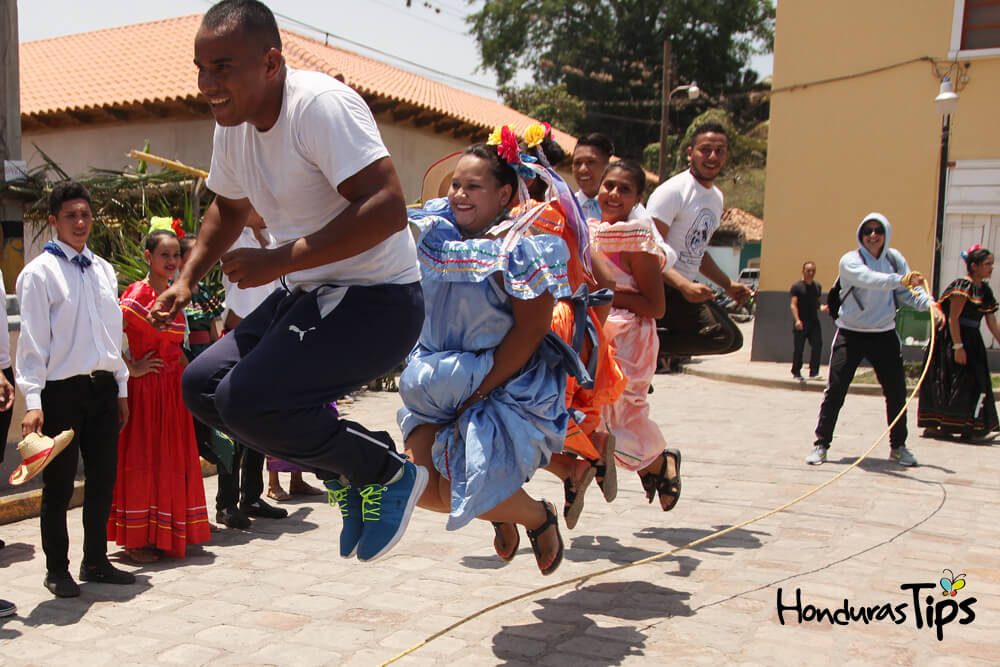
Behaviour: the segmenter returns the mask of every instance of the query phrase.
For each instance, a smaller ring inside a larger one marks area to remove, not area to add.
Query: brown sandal
[[[499,558],[506,563],[511,561],[515,556],[520,544],[520,534],[516,524],[506,524],[502,522],[491,522],[495,532],[494,547]],[[501,529],[505,525],[513,525],[515,529],[516,539],[512,547],[506,551],[501,551],[505,544]]]
[[[618,489],[617,478],[617,470],[615,456],[615,446],[616,442],[613,434],[609,432],[604,447],[604,451],[600,460],[593,463],[596,473],[596,480],[606,502],[612,502],[616,498]]]
[[[572,475],[564,480],[564,495],[565,499],[564,512],[564,519],[567,529],[573,529],[576,525],[583,508],[586,491],[597,473],[596,466],[590,465],[577,485],[572,484]]]
[[[673,449],[665,449],[661,455],[662,465],[659,473],[646,473],[640,477],[648,502],[652,503],[657,494],[661,498],[666,497],[670,499],[666,507],[662,507],[663,511],[670,511],[677,505],[681,492],[681,479],[680,475],[681,463],[681,454],[679,450]],[[672,478],[667,478],[668,465],[667,456],[674,458],[675,464],[676,476]]]
[[[551,504],[544,500],[541,501],[546,513],[546,520],[538,527],[534,529],[526,529],[535,557],[542,575],[549,575],[556,571],[563,559],[564,549],[564,544],[559,530],[557,517]],[[551,527],[555,529],[558,542],[558,549],[551,563],[545,568],[541,568],[541,561],[543,554],[537,540]]]

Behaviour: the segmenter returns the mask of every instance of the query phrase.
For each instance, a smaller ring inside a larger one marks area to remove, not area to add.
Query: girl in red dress
[[[129,286],[120,298],[129,350],[127,361],[130,371],[128,400],[131,417],[119,437],[117,478],[107,532],[109,539],[124,547],[131,560],[142,563],[158,560],[161,554],[177,558],[184,558],[186,545],[209,540],[209,527],[201,470],[191,416],[182,401],[180,378],[186,362],[182,349],[185,327],[183,312],[179,312],[167,331],[157,331],[147,321],[148,311],[160,292],[166,289],[180,263],[180,247],[178,237],[171,231],[159,229],[149,233],[145,242],[145,257],[151,269],[146,278]]]

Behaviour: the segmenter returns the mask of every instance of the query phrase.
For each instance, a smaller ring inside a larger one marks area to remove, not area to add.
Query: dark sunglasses
[[[868,226],[862,228],[862,236],[866,236],[874,233],[881,236],[885,234],[885,230],[883,226],[879,225],[874,226]]]

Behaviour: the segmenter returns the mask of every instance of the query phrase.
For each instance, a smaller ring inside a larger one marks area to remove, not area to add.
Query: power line
[[[323,35],[326,39],[333,38],[409,65],[445,78],[464,83],[468,85],[488,91],[498,97],[500,92],[494,87],[436,69],[356,41],[336,34],[319,27],[272,10],[274,16],[280,18],[284,21],[313,31]],[[205,0],[206,4],[213,5],[217,0]]]
[[[406,14],[409,18],[414,19],[452,33],[458,35],[465,36],[467,33],[454,30],[443,26],[428,19],[415,14],[415,13],[404,8],[389,3],[384,0],[372,0],[376,3],[392,11],[399,13]],[[425,8],[435,9],[435,7],[428,2],[422,2],[422,0],[418,0]],[[461,15],[451,15],[458,18],[465,18]]]
[[[482,89],[489,91],[495,95],[499,92],[493,87],[427,66],[339,35],[311,24],[273,11],[275,16],[288,22],[322,34],[327,38],[333,38],[395,60],[432,73]]]

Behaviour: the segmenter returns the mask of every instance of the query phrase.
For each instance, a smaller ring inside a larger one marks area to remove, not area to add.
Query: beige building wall
[[[932,275],[942,119],[933,105],[941,83],[931,62],[920,57],[934,58],[943,72],[948,66],[954,11],[951,0],[911,0],[900,2],[782,0],[778,7],[765,204],[766,236],[762,251],[760,293],[753,359],[791,358],[791,326],[787,290],[801,275],[801,264],[808,259],[818,263],[817,278],[827,290],[836,276],[839,256],[857,246],[855,231],[863,216],[872,210],[884,213],[893,224],[892,246],[902,251],[913,268]],[[1000,125],[996,121],[1000,100],[1000,57],[968,59],[968,83],[960,83],[959,111],[952,117],[950,160],[1000,158]]]
[[[214,120],[183,120],[125,123],[110,125],[87,126],[24,134],[22,141],[22,154],[32,168],[43,163],[36,145],[72,176],[86,176],[92,168],[120,169],[135,166],[135,161],[125,156],[130,149],[142,149],[149,138],[152,153],[194,166],[207,169],[210,163]],[[396,123],[379,117],[378,125],[399,174],[407,201],[414,201],[420,194],[422,179],[427,167],[438,158],[465,147],[468,142],[446,134],[438,134],[429,129]]]

